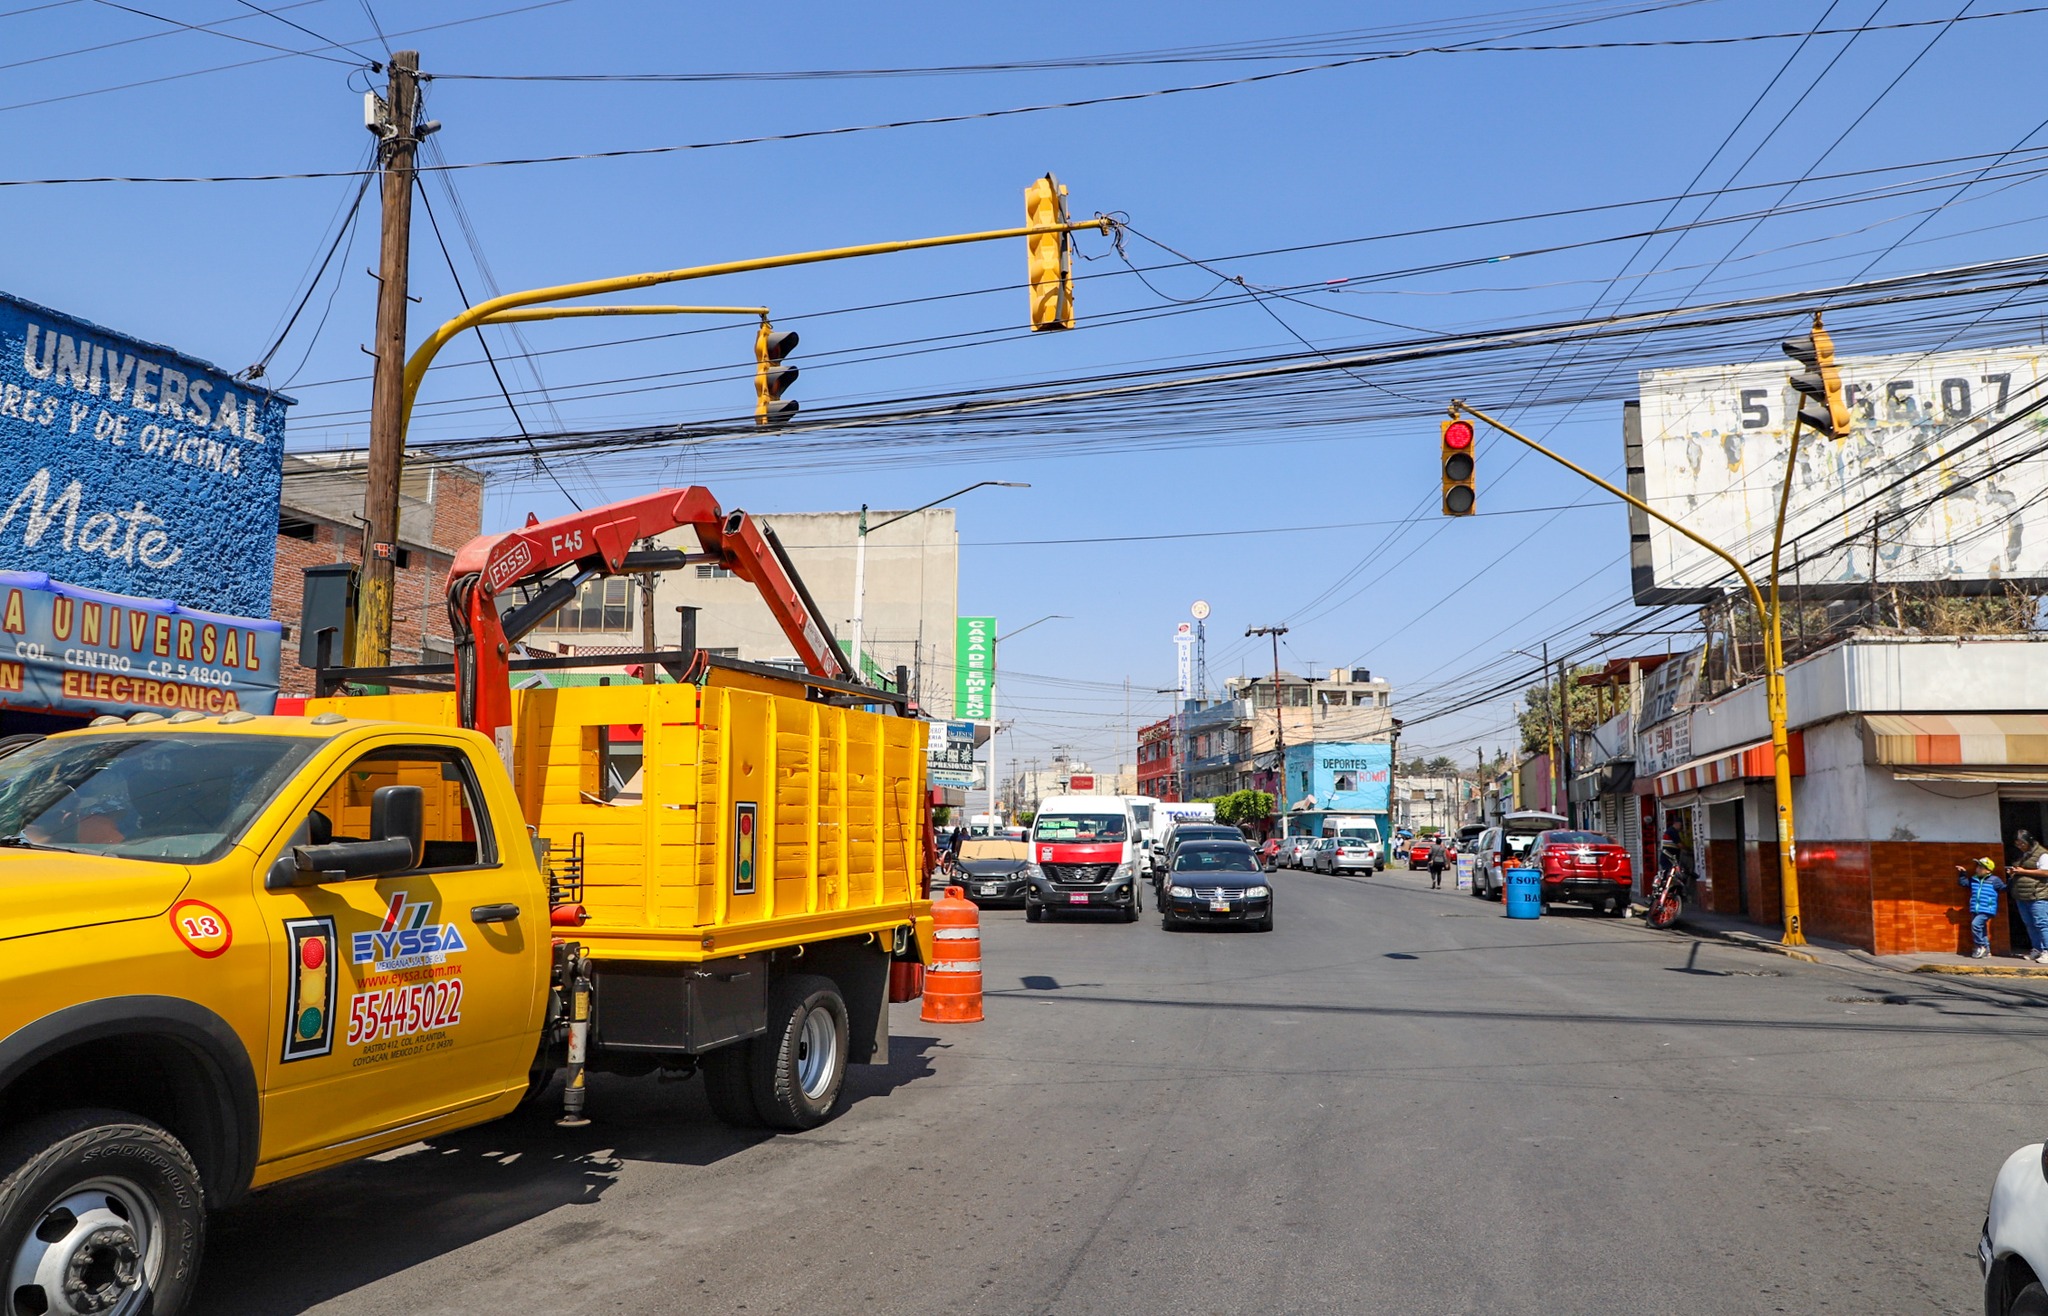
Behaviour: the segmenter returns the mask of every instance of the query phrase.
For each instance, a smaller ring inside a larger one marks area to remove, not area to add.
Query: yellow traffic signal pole
[[[761,313],[761,308],[539,307],[546,303],[605,295],[689,280],[823,262],[990,241],[1063,235],[1091,228],[1111,234],[1116,222],[1105,215],[1086,221],[1027,225],[1023,227],[827,249],[600,279],[513,292],[476,304],[438,327],[408,358],[403,372],[398,443],[401,453],[421,381],[440,350],[459,333],[484,324],[590,315],[701,312]],[[368,576],[358,603],[353,661],[362,666],[384,666],[388,661],[392,602],[390,581]],[[1061,313],[1070,317],[1072,303],[1063,299]]]
[[[1776,573],[1778,552],[1789,494],[1782,494],[1774,545],[1771,589],[1768,600],[1744,566],[1732,554],[1620,488],[1460,399],[1450,402],[1451,416],[1469,415],[1557,463],[1669,527],[1727,563],[1743,583],[1762,622],[1765,636],[1765,695],[1772,733],[1783,915],[1783,945],[1805,945],[1799,910],[1787,717],[1777,610],[1778,595]],[[1793,448],[1796,455],[1798,422],[1794,421]],[[1789,490],[1791,471],[1789,460],[1785,487]]]
[[[354,660],[357,665],[375,667],[386,665],[389,659],[389,637],[393,609],[391,581],[365,571],[356,610],[354,633]],[[528,322],[551,319],[630,315],[683,314],[759,315],[765,325],[768,307],[631,305],[584,307],[530,306],[498,310],[472,322],[477,325]],[[400,448],[401,455],[416,384],[408,367],[401,411]]]
[[[502,312],[544,303],[605,295],[689,280],[801,265],[989,241],[1070,233],[1092,228],[1108,235],[1115,221],[1103,216],[1087,221],[1032,226],[820,250],[606,278],[509,293],[481,302],[438,327],[412,354],[405,367],[401,405],[401,434],[406,427],[424,374],[442,347],[459,333],[489,321]]]

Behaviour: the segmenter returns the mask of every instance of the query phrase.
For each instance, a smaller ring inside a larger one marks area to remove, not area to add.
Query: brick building
[[[1861,633],[1791,663],[1786,671],[1801,910],[1806,933],[1884,954],[1967,949],[1966,891],[1957,884],[1953,867],[1987,855],[2002,865],[2017,858],[2016,831],[2048,834],[2048,713],[2048,643],[2037,637],[1939,637]],[[1760,680],[1675,712],[1690,759],[1653,777],[1662,821],[1676,826],[1706,879],[1702,895],[1710,908],[1774,927],[1781,917],[1769,727]],[[2002,915],[1992,926],[1994,948],[2026,944],[2023,934]]]
[[[452,660],[453,643],[445,606],[446,582],[455,551],[481,532],[484,474],[455,464],[410,463],[401,481],[399,558],[394,597],[392,661],[398,664]],[[363,475],[317,456],[286,455],[279,519],[271,617],[288,625],[281,674],[281,692],[287,695],[312,694],[312,673],[298,662],[304,571],[308,566],[362,561]]]

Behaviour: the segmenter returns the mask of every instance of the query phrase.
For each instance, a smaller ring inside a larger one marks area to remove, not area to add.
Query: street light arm
[[[862,533],[869,534],[908,517],[946,502],[982,487],[1000,487],[1029,488],[1029,483],[992,480],[984,480],[953,492],[866,528]]]
[[[1069,616],[1062,614],[1049,614],[1004,635],[997,636],[991,643],[998,644],[1002,642],[1047,621],[1059,619],[1073,619]]]

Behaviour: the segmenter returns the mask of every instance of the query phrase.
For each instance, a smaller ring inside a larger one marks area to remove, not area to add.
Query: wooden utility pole
[[[410,219],[418,137],[418,52],[404,49],[391,55],[386,100],[389,116],[380,127],[382,170],[379,290],[373,354],[375,361],[364,514],[364,547],[355,626],[354,665],[387,666],[390,656],[403,451],[402,394],[406,358]]]

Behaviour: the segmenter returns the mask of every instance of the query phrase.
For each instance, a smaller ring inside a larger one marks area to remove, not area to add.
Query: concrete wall
[[[952,508],[926,510],[870,534],[867,550],[863,646],[884,675],[899,664],[912,668],[925,706],[939,716],[953,711],[955,628],[958,612],[958,540]],[[732,649],[749,662],[788,659],[796,655],[752,585],[736,577],[705,578],[694,567],[656,577],[655,603],[657,644],[670,647],[679,642],[678,605],[698,606],[698,642],[702,647]],[[851,642],[858,516],[856,512],[761,514],[760,519],[774,529],[817,603],[824,623],[845,645]],[[694,535],[684,532],[663,537],[664,547],[696,551]],[[868,513],[870,526],[897,513],[874,508]],[[638,616],[623,641],[638,648]]]
[[[1796,729],[1856,712],[1979,712],[2048,710],[2048,635],[1968,638],[1883,637],[1849,641],[1791,664],[1786,673],[1788,724]],[[1691,727],[1691,752],[1698,757],[1770,738],[1762,681],[1756,681],[1694,710]]]

